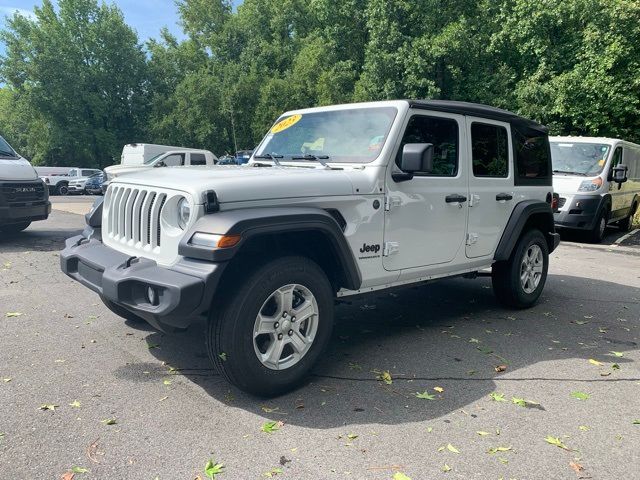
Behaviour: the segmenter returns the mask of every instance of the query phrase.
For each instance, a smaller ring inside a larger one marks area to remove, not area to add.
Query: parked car
[[[253,150],[243,150],[236,152],[236,161],[238,165],[242,165],[248,163],[253,153]]]
[[[105,169],[108,182],[119,175],[133,173],[154,168],[178,166],[213,166],[217,161],[217,157],[211,152],[207,150],[187,149],[169,150],[158,154],[150,158],[141,164],[133,164],[129,163],[110,166]]]
[[[0,136],[0,238],[3,234],[20,232],[24,230],[34,221],[47,219],[51,211],[51,206],[48,189],[29,162],[14,151],[12,147]]]
[[[583,232],[590,241],[598,243],[603,239],[607,225],[616,225],[625,232],[631,229],[634,216],[640,204],[640,146],[620,139],[588,137],[550,137],[554,173],[553,182],[555,191],[559,193],[559,210],[555,215],[556,227]]]
[[[220,157],[217,164],[220,165],[237,165],[237,161],[235,156],[227,154],[221,157]]]
[[[85,180],[92,175],[102,171],[98,169],[76,168],[69,168],[67,175],[49,175],[40,177],[48,187],[50,194],[61,195],[67,195],[70,193],[78,193],[79,184],[74,182],[81,179],[82,189],[84,188],[84,180]],[[73,184],[73,190],[70,189],[70,184]]]
[[[157,156],[172,150],[178,151],[191,150],[183,147],[152,144],[136,143],[124,145],[121,156],[120,163],[122,165],[143,165],[148,163]]]
[[[388,101],[291,111],[280,117],[260,144],[250,163],[261,168],[160,169],[121,176],[111,182],[103,201],[88,216],[84,234],[68,239],[60,258],[62,271],[101,295],[106,306],[125,319],[142,319],[159,329],[185,328],[199,319],[208,320],[207,351],[217,370],[243,390],[263,396],[278,395],[298,385],[321,356],[331,337],[336,299],[451,277],[473,278],[490,268],[494,292],[501,303],[516,308],[532,307],[539,299],[547,278],[549,255],[559,243],[552,210],[552,170],[547,128],[510,112],[477,104],[443,101]]]
[[[102,195],[102,183],[106,180],[106,176],[102,171],[101,173],[95,174],[88,178],[85,184],[85,193],[92,195]]]

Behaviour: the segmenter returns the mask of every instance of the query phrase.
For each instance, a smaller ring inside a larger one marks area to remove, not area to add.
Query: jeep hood
[[[202,202],[202,193],[209,190],[215,190],[220,203],[274,199],[322,196],[336,196],[353,194],[354,188],[345,171],[314,168],[292,167],[212,166],[204,167],[168,167],[148,170],[116,177],[111,183],[172,189],[187,192],[198,202]]]

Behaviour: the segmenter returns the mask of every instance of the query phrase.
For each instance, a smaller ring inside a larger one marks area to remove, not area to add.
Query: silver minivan
[[[607,225],[615,224],[624,231],[630,230],[634,215],[640,203],[640,145],[618,139],[591,137],[550,137],[550,141],[553,169],[553,183],[554,191],[559,194],[558,211],[555,215],[555,223],[557,228],[583,231],[590,241],[597,243],[602,240]]]

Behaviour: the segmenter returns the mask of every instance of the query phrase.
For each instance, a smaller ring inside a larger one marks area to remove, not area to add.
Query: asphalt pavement
[[[225,464],[216,479],[392,479],[398,471],[413,479],[598,479],[637,478],[640,465],[640,353],[638,349],[640,321],[640,247],[635,241],[615,243],[622,235],[613,229],[602,246],[565,241],[551,257],[550,275],[539,305],[529,310],[511,311],[496,304],[488,278],[456,279],[361,298],[339,305],[332,345],[305,386],[290,394],[268,401],[247,395],[228,385],[211,369],[204,347],[203,324],[179,334],[165,335],[143,325],[129,323],[110,313],[95,294],[60,273],[58,255],[65,239],[83,230],[83,216],[62,210],[61,204],[81,203],[87,210],[93,198],[54,200],[55,207],[49,221],[35,223],[22,235],[0,238],[0,446],[0,479],[58,479],[77,466],[74,479],[206,479],[204,468],[209,459]],[[262,431],[265,422],[277,422],[272,433]]]

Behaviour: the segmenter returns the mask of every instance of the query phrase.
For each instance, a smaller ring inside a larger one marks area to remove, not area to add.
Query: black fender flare
[[[345,287],[352,290],[360,289],[362,281],[361,274],[351,249],[338,222],[330,213],[320,208],[300,207],[271,207],[267,208],[251,208],[223,211],[201,217],[180,241],[179,254],[185,257],[195,258],[212,262],[227,262],[234,258],[248,240],[259,235],[272,234],[284,234],[294,232],[314,231],[322,233],[329,241],[335,255],[343,271]],[[196,232],[210,233],[220,235],[241,235],[241,241],[233,247],[218,249],[195,245],[190,241]]]
[[[534,216],[539,217],[537,222],[546,238],[550,253],[556,248],[559,243],[559,235],[555,231],[553,212],[550,204],[539,200],[525,200],[516,204],[507,223],[504,231],[495,253],[494,258],[495,261],[504,261],[509,259],[519,239],[530,219]]]

